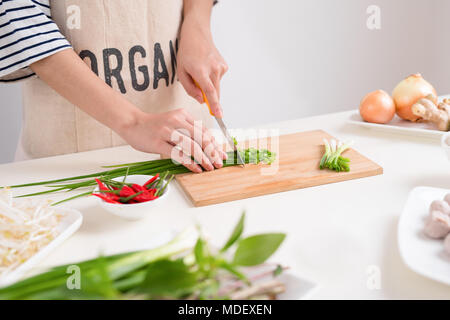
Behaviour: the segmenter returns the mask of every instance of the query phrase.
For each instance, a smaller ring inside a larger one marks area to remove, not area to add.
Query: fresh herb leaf
[[[207,245],[203,239],[199,238],[196,243],[194,249],[194,253],[195,259],[201,270],[204,270],[206,265],[208,261],[207,260]]]
[[[225,244],[220,251],[223,252],[224,252],[230,248],[241,236],[244,229],[245,216],[245,212],[243,212],[243,213],[240,218],[240,219],[234,229],[228,240]]]
[[[261,264],[265,262],[278,248],[285,239],[285,234],[277,233],[271,234],[264,234],[252,236],[244,239],[240,241],[235,253],[233,261],[233,265],[246,266],[253,266]]]
[[[218,267],[223,269],[229,272],[234,275],[241,280],[246,281],[247,281],[247,277],[241,272],[239,271],[237,267],[231,264],[224,260],[218,260],[217,263]]]
[[[170,260],[160,260],[150,264],[147,268],[147,274],[145,279],[140,288],[139,292],[148,294],[153,297],[159,297],[163,296],[178,297],[189,293],[197,284],[197,276],[195,272],[191,272],[188,266],[184,263],[182,259],[179,259],[174,261]]]

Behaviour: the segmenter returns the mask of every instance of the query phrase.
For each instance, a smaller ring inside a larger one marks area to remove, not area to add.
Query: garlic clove
[[[430,206],[430,214],[431,216],[434,211],[438,211],[450,216],[450,205],[447,201],[437,200],[435,202],[434,200]],[[450,196],[449,199],[450,201]]]
[[[433,211],[430,218],[427,223],[424,231],[427,236],[434,239],[442,239],[446,237],[450,232],[450,216],[443,213],[439,211]]]

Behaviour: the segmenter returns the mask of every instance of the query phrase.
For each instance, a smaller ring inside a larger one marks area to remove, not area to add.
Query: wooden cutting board
[[[383,174],[383,168],[352,149],[346,151],[344,155],[351,160],[350,165],[351,171],[338,173],[330,170],[319,170],[318,166],[324,152],[323,139],[332,139],[333,137],[321,130],[299,133],[277,137],[279,150],[277,151],[276,139],[272,138],[238,144],[241,149],[250,146],[267,149],[277,152],[277,160],[271,166],[263,165],[248,165],[244,168],[238,167],[229,167],[200,174],[186,174],[177,176],[177,180],[188,196],[196,207],[209,205],[297,189],[378,175]]]

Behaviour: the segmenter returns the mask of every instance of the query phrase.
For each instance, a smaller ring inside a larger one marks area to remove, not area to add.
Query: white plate
[[[445,133],[442,137],[441,141],[441,145],[445,152],[450,162],[450,131],[449,133]]]
[[[400,255],[407,266],[415,272],[436,281],[450,285],[450,256],[445,252],[443,240],[434,240],[427,237],[423,232],[425,224],[425,220],[428,214],[430,204],[435,200],[443,199],[446,194],[450,193],[450,190],[427,187],[417,187],[411,191],[408,199],[401,216],[398,227],[398,240]]]
[[[277,295],[278,300],[304,300],[309,298],[318,288],[318,284],[310,279],[301,276],[294,270],[289,268],[283,271],[276,279],[285,285],[285,292],[281,294]],[[273,279],[271,275],[276,265],[274,262],[269,262],[260,266],[256,266],[247,268],[242,268],[241,270],[249,279],[253,279],[253,284],[259,284]],[[261,278],[262,274],[266,275]]]
[[[354,112],[347,121],[348,123],[380,131],[387,132],[391,132],[419,137],[423,137],[440,139],[446,133],[436,129],[434,125],[427,123],[415,123],[408,121],[403,120],[396,116],[389,124],[378,124],[365,122],[360,116],[359,112]]]
[[[59,235],[52,241],[29,259],[18,267],[13,271],[0,278],[0,287],[8,285],[20,280],[25,273],[29,271],[38,264],[53,250],[78,230],[82,223],[83,218],[80,212],[73,209],[57,208],[59,214],[60,213],[65,214],[58,226]]]
[[[286,292],[283,293],[277,296],[279,300],[304,300],[309,299],[314,292],[318,289],[318,284],[312,280],[296,275],[292,271],[288,271],[281,275],[280,276],[280,280],[286,284]]]

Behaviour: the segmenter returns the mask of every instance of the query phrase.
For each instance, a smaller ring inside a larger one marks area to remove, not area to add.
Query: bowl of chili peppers
[[[169,176],[168,172],[164,174],[156,174],[155,176],[141,175],[132,175],[110,179],[102,178],[96,179],[98,186],[93,192],[92,195],[98,198],[101,205],[105,210],[114,215],[130,220],[136,220],[144,218],[148,215],[150,211],[155,211],[167,197],[169,190],[169,184],[174,176]]]

